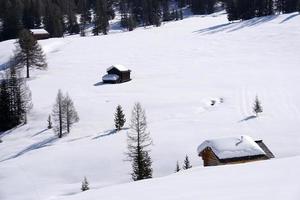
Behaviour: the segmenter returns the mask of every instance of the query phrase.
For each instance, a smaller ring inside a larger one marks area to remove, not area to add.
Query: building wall
[[[131,80],[130,77],[130,71],[126,71],[122,72],[115,68],[113,68],[106,73],[111,74],[115,74],[119,76],[120,78],[120,82],[125,82]]]
[[[263,155],[252,156],[236,158],[222,159],[222,160],[218,158],[212,150],[211,148],[207,147],[201,152],[201,156],[203,160],[203,165],[206,166],[213,166],[222,165],[233,164],[237,164],[251,162],[256,161],[269,159],[267,156]]]

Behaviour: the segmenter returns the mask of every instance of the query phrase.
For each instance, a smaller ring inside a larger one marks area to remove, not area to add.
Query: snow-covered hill
[[[48,71],[33,71],[32,76],[28,83],[32,91],[34,107],[29,116],[29,123],[3,134],[0,146],[0,199],[9,200],[89,199],[133,199],[131,192],[138,190],[146,197],[143,189],[152,193],[147,199],[189,199],[196,198],[211,199],[239,199],[243,198],[272,199],[299,199],[299,184],[295,179],[299,177],[300,153],[300,87],[298,87],[300,79],[300,55],[300,17],[297,13],[259,18],[242,22],[228,23],[225,14],[221,13],[204,17],[200,16],[190,17],[181,21],[167,23],[157,28],[141,28],[132,32],[119,33],[103,36],[83,38],[76,36],[39,41],[47,55],[49,66]],[[147,113],[148,124],[154,143],[152,147],[152,157],[155,177],[165,176],[173,173],[177,159],[181,162],[186,154],[190,156],[193,166],[201,166],[202,162],[196,152],[197,146],[204,140],[223,136],[246,135],[263,139],[276,156],[274,160],[242,165],[208,168],[199,167],[178,175],[141,182],[109,187],[116,184],[130,182],[130,163],[124,162],[126,147],[126,130],[113,134],[113,114],[117,105],[121,103],[129,122],[132,105],[137,101],[141,102]],[[47,130],[47,117],[51,112],[58,89],[68,92],[73,99],[80,117],[80,123],[76,124],[69,135],[60,140],[56,139],[51,130]],[[117,63],[123,64],[132,70],[132,81],[116,85],[101,85],[101,78],[109,66]],[[14,41],[0,42],[0,69],[12,53]],[[259,118],[252,118],[252,105],[256,94],[260,99],[265,110]],[[90,182],[93,190],[81,195],[72,195],[80,192],[81,181],[85,175]],[[216,100],[216,104],[211,106],[211,100]]]

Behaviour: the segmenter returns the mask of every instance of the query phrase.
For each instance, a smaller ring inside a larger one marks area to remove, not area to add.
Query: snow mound
[[[117,81],[119,78],[119,76],[115,74],[107,74],[103,76],[102,79],[104,81]]]
[[[218,158],[223,159],[239,157],[253,156],[258,155],[265,155],[265,153],[256,143],[250,136],[242,135],[244,136],[238,137],[233,137],[223,138],[208,140],[204,141],[198,148],[197,150],[199,155],[205,148],[210,147],[216,155]]]

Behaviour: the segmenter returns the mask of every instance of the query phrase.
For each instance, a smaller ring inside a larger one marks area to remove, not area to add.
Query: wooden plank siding
[[[210,147],[207,147],[201,152],[199,156],[201,156],[203,160],[203,165],[206,166],[214,166],[221,165],[234,164],[238,164],[243,163],[256,161],[269,159],[269,157],[265,155],[258,155],[252,156],[240,157],[224,159],[220,159],[218,158]]]

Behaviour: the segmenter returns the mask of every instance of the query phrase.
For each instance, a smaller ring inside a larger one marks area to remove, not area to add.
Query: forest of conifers
[[[109,30],[109,20],[113,19],[118,13],[121,17],[121,25],[124,29],[133,30],[135,27],[153,25],[160,26],[163,21],[179,20],[183,18],[183,11],[187,9],[191,10],[192,14],[208,14],[212,13],[217,9],[223,8],[227,10],[229,20],[244,20],[267,15],[299,11],[300,7],[300,0],[224,0],[220,1],[214,0],[66,0],[0,0],[0,41],[16,38],[21,29],[45,28],[49,32],[51,37],[61,37],[65,34],[80,34],[85,37],[85,29],[91,25],[93,28],[92,32],[94,35],[107,34]]]

